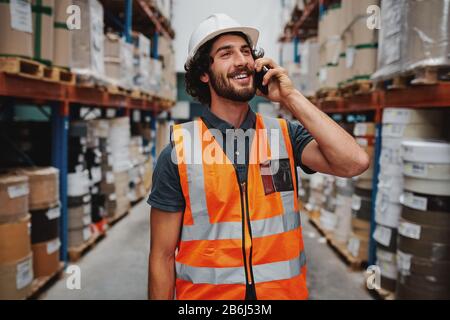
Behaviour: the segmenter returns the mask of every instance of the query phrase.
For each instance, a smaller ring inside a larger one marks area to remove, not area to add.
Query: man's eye
[[[243,50],[243,54],[248,55],[252,54],[251,53],[251,52],[248,48],[247,50]]]
[[[222,54],[221,57],[225,57],[231,55],[231,53],[230,52],[226,52]]]

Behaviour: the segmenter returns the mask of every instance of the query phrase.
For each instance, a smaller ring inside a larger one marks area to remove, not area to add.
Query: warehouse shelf
[[[283,36],[278,41],[285,42],[290,41],[296,37],[303,39],[317,34],[319,13],[319,0],[312,0],[306,5],[304,10],[299,12],[297,8],[293,10],[291,21],[286,25]],[[310,30],[313,30],[312,34]]]
[[[427,108],[450,107],[450,82],[441,82],[433,85],[422,85],[412,86],[402,89],[383,91],[382,101],[380,101],[381,107],[396,107],[419,108]]]
[[[173,101],[154,99],[150,100],[134,98],[129,96],[108,93],[107,91],[96,88],[74,86],[23,77],[0,72],[0,96],[11,97],[22,99],[41,104],[48,102],[58,102],[72,104],[82,104],[90,106],[113,108],[138,109],[139,110],[157,112],[174,104]],[[164,104],[164,108],[159,106]]]

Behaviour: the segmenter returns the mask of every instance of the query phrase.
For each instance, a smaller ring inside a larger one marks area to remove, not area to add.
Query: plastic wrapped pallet
[[[102,78],[105,72],[104,59],[104,36],[103,31],[104,27],[103,16],[103,7],[99,1],[95,0],[74,0],[74,5],[79,6],[82,13],[81,18],[81,25],[85,26],[79,30],[73,30],[72,45],[72,56],[73,62],[72,66],[75,72],[84,75],[94,75],[97,77]]]
[[[382,27],[379,40],[380,45],[378,59],[378,69],[374,77],[376,79],[385,79],[396,75],[400,73],[424,67],[443,66],[450,66],[450,22],[448,18],[450,11],[450,1],[446,0],[431,0],[427,1],[417,0],[408,1],[404,0],[384,0],[382,3]]]
[[[54,43],[53,64],[59,67],[70,68],[72,65],[72,39],[73,31],[68,29],[67,24],[68,15],[66,11],[69,6],[73,4],[73,0],[56,0],[55,3],[54,28]]]
[[[18,56],[27,58],[31,58],[33,54],[33,32],[32,21],[31,0],[25,1],[19,0],[1,1],[0,4],[0,28],[1,32],[0,43],[0,56],[4,55],[7,56]]]
[[[110,120],[110,128],[108,137],[110,145],[114,172],[122,172],[131,169],[131,162],[129,153],[130,135],[131,137],[129,118],[127,117],[123,117]]]
[[[44,63],[50,66],[53,62],[54,50],[54,12],[55,0],[32,0],[33,24],[33,40],[34,44],[33,57],[36,60]]]

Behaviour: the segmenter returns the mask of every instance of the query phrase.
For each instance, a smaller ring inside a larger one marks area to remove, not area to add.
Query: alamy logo
[[[69,15],[66,21],[67,28],[70,30],[80,30],[81,28],[81,10],[79,6],[75,5],[71,5],[67,7],[66,12]]]
[[[79,266],[75,265],[72,265],[68,266],[65,272],[70,276],[67,277],[66,284],[66,288],[69,290],[81,290],[81,269]]]
[[[381,287],[381,271],[379,267],[380,266],[372,265],[367,268],[366,273],[367,277],[366,284],[368,289],[371,290],[377,289],[378,291]]]
[[[366,24],[368,29],[372,30],[377,29],[379,30],[381,27],[381,8],[377,5],[370,5],[367,9],[367,14],[370,15],[367,19],[367,20]]]

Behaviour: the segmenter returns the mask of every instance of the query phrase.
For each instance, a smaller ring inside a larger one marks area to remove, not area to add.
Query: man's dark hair
[[[235,35],[243,37],[251,48],[252,44],[248,37],[243,32],[230,32],[228,33],[220,34],[207,42],[200,47],[192,59],[186,63],[184,67],[186,72],[185,77],[185,84],[187,93],[204,105],[209,105],[211,101],[211,97],[208,84],[201,81],[200,77],[205,73],[209,73],[213,59],[209,56],[214,42],[220,37],[226,35]],[[257,50],[252,50],[252,55],[255,60],[264,56],[264,50],[260,48]]]

